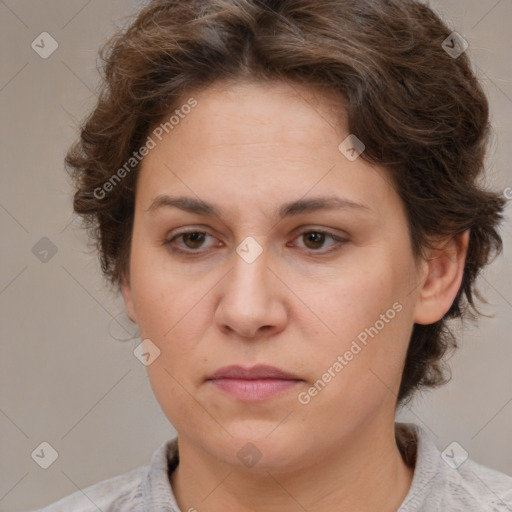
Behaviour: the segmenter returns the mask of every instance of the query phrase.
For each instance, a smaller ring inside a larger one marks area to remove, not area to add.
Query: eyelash
[[[309,229],[299,233],[296,238],[296,239],[307,234],[311,234],[311,233],[323,235],[330,238],[336,243],[327,250],[324,251],[311,249],[305,249],[305,250],[314,254],[325,255],[340,249],[348,240],[339,237],[327,231],[321,230]],[[171,252],[189,255],[201,255],[201,249],[195,250],[191,249],[185,250],[173,246],[173,242],[183,236],[189,234],[198,234],[212,236],[203,231],[195,230],[191,230],[189,231],[183,231],[173,235],[171,239],[164,240],[162,244],[167,247]]]

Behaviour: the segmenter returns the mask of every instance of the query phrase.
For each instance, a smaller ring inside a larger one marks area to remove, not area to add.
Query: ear
[[[439,321],[450,308],[461,286],[469,241],[469,229],[431,250],[428,257],[424,262],[424,276],[420,287],[414,312],[414,323],[427,325]]]
[[[125,305],[126,309],[127,316],[129,317],[132,322],[137,323],[135,311],[134,303],[130,281],[129,276],[123,276],[121,280],[121,290]]]

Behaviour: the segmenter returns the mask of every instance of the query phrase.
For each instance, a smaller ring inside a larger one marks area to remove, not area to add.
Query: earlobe
[[[135,312],[134,303],[132,293],[131,285],[128,277],[124,276],[121,282],[121,290],[125,305],[127,317],[128,316],[132,322],[137,323]]]
[[[469,241],[469,229],[464,232],[441,244],[430,252],[428,259],[424,263],[426,267],[426,276],[423,277],[418,294],[417,302],[415,307],[414,322],[419,324],[428,325],[439,321],[450,308],[461,286]]]

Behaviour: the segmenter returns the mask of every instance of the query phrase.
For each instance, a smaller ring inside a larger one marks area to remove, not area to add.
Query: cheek
[[[407,281],[400,277],[402,271],[397,270],[392,257],[373,259],[373,265],[366,265],[364,260],[360,260],[360,272],[351,267],[351,271],[330,280],[328,285],[323,287],[321,292],[310,296],[312,306],[331,331],[330,335],[318,337],[315,341],[314,351],[310,354],[315,362],[316,370],[321,374],[330,371],[341,376],[332,387],[332,392],[352,397],[358,396],[361,401],[366,393],[374,393],[374,386],[385,389],[379,379],[393,387],[400,377],[412,323],[410,306],[406,301],[408,289]],[[337,360],[338,356],[342,356],[342,361]]]
[[[193,396],[188,379],[187,361],[183,361],[177,356],[173,355],[172,359],[163,355],[146,368],[152,391],[162,410],[175,429],[182,432],[190,430],[190,425],[210,425],[211,419],[206,411]],[[180,369],[180,374],[173,366]]]
[[[396,298],[395,286],[391,273],[377,266],[369,267],[362,265],[358,267],[350,266],[347,272],[342,272],[334,275],[319,288],[308,298],[312,307],[331,329],[337,339],[345,339],[354,337],[366,327],[373,324],[385,310],[391,307]]]
[[[179,359],[184,363],[194,357],[199,357],[195,352],[205,331],[211,323],[212,314],[207,301],[198,297],[196,293],[175,293],[167,290],[157,294],[153,287],[144,297],[144,302],[138,309],[139,328],[142,336],[151,339],[159,348],[163,356],[172,366],[172,370],[180,371],[180,366],[173,363]]]
[[[197,309],[200,305],[203,285],[190,278],[183,275],[169,267],[169,263],[160,249],[151,248],[149,241],[134,239],[130,268],[132,292],[134,300],[134,306],[141,336],[152,339],[157,344],[170,340],[186,321],[196,313]]]

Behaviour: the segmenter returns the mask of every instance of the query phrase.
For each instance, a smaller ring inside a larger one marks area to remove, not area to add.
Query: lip
[[[235,365],[223,367],[218,370],[207,379],[208,380],[221,379],[219,378],[252,380],[263,379],[303,380],[300,377],[272,366],[260,364],[249,368],[243,368],[245,367]]]
[[[213,384],[219,390],[233,397],[243,401],[252,402],[259,402],[268,400],[294,387],[304,380],[297,376],[274,367],[266,365],[258,365],[251,368],[244,368],[240,366],[232,366],[224,367],[218,370],[206,380]]]

